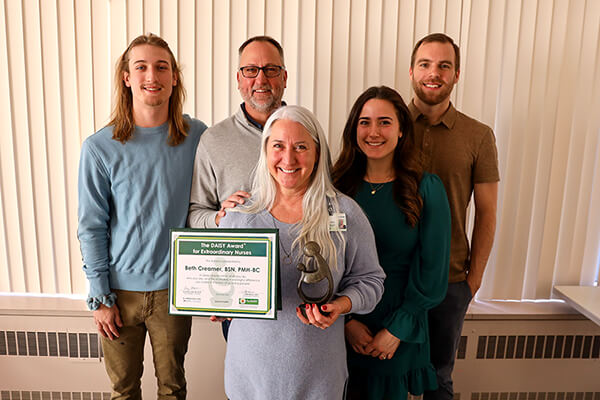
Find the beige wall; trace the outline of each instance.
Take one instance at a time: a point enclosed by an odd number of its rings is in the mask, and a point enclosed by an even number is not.
[[[598,49],[600,1],[588,0],[175,0],[2,0],[0,4],[0,223],[0,292],[86,293],[77,238],[77,171],[80,143],[107,121],[111,108],[113,63],[132,38],[148,30],[163,36],[170,44],[183,67],[188,96],[185,111],[211,124],[230,115],[240,102],[234,77],[237,66],[237,47],[249,36],[266,33],[283,42],[289,77],[285,100],[314,110],[329,134],[331,147],[337,152],[341,130],[352,101],[369,85],[394,85],[408,101],[411,95],[407,72],[412,44],[430,31],[444,31],[456,39],[463,52],[461,80],[452,99],[461,110],[493,127],[497,135],[502,181],[500,188],[498,235],[481,295],[496,298],[549,297],[552,283],[591,283],[595,279],[600,238],[600,211],[590,205],[600,203],[600,167],[598,162],[600,123],[600,56]]]

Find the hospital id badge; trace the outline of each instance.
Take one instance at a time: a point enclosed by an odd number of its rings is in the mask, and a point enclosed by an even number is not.
[[[333,213],[335,214],[329,216],[329,231],[332,232],[337,232],[335,231],[342,232],[347,231],[347,227],[346,214],[344,213]]]

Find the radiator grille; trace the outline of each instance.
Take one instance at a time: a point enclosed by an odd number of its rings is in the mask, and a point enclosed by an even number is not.
[[[458,347],[456,358],[459,359],[465,359],[466,355],[467,343],[467,336],[461,336]]]
[[[408,392],[407,400],[421,400],[423,399],[423,395],[416,396],[409,393]],[[453,400],[460,400],[460,393],[456,393],[456,391],[453,396]]]
[[[7,350],[8,350],[7,354],[10,355],[17,355],[16,337],[16,333],[13,331],[8,331],[7,333],[6,331],[6,336]]]
[[[0,400],[110,400],[110,392],[72,392],[38,391],[0,391]]]
[[[471,394],[471,400],[600,400],[600,392],[481,392],[479,393],[475,392]]]
[[[558,335],[538,336],[523,336],[512,335],[510,336],[479,336],[477,349],[476,358],[481,359],[525,359],[578,358],[586,359],[593,358],[600,358],[600,336],[567,335],[565,336]],[[506,400],[514,400],[510,398]]]
[[[7,346],[5,334],[3,331],[0,331],[0,355],[7,355]]]
[[[0,331],[0,356],[4,355],[15,356],[29,356],[83,358],[98,358],[102,356],[98,333],[77,333],[55,332],[36,332],[14,331]]]
[[[11,331],[0,331],[0,355],[41,356],[79,358],[97,358],[102,357],[102,353],[98,333],[37,332]],[[479,350],[491,352],[495,345],[486,345],[486,337],[495,343],[496,336],[479,336],[478,358],[485,358],[479,356]],[[461,336],[456,355],[457,359],[466,359],[468,336]],[[499,349],[503,350],[506,337],[498,337]],[[596,357],[600,348],[600,341],[595,341],[594,346]],[[584,349],[590,349],[592,341],[584,342]]]

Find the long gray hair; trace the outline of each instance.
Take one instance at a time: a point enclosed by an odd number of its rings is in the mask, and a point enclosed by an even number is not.
[[[315,241],[321,246],[323,257],[331,263],[336,269],[337,263],[336,247],[329,230],[329,213],[339,213],[338,193],[334,188],[330,176],[330,171],[332,167],[331,159],[324,132],[315,115],[305,107],[290,105],[279,108],[268,118],[263,131],[259,160],[256,167],[251,191],[252,197],[250,203],[244,207],[236,207],[240,212],[251,213],[257,213],[266,210],[271,210],[275,202],[277,190],[276,183],[269,171],[267,161],[267,144],[274,123],[279,120],[287,120],[299,123],[307,130],[317,146],[317,164],[313,172],[307,189],[303,196],[302,202],[303,214],[301,221],[292,228],[297,235],[292,244],[292,250],[297,247],[302,248],[308,241]],[[345,239],[341,233],[337,232],[340,245],[345,247]]]

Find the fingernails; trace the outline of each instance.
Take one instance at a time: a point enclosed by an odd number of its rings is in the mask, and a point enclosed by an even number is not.
[[[296,312],[299,312],[300,310],[300,308],[298,307],[296,307]]]
[[[306,309],[310,309],[310,304],[306,304],[305,307]]]
[[[324,305],[322,307],[321,305],[321,309],[324,311],[327,311],[327,307],[328,306]]]

